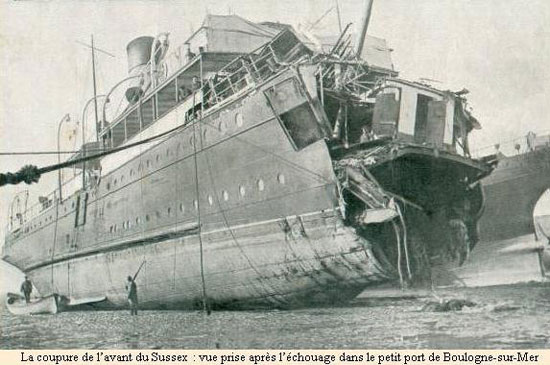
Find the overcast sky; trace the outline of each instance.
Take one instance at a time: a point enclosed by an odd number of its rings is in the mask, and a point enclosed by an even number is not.
[[[98,70],[99,94],[105,93],[115,83],[126,75],[125,45],[134,37],[168,31],[173,45],[177,45],[201,24],[206,13],[217,14],[235,13],[253,21],[278,21],[295,25],[312,23],[335,4],[334,0],[153,1],[3,1],[0,6],[0,151],[56,151],[57,122],[68,112],[74,121],[81,119],[83,105],[92,94],[90,51],[77,42],[90,43],[90,34],[94,35],[96,46],[114,54],[116,59],[98,53]],[[421,77],[441,81],[433,86],[458,90],[464,87],[470,90],[469,100],[483,128],[472,135],[473,147],[477,148],[523,136],[529,131],[541,132],[550,130],[549,76],[550,54],[550,0],[375,0],[369,34],[385,38],[393,50],[393,63],[403,77],[415,80]],[[40,184],[3,187],[0,192],[0,233],[3,238],[9,202],[17,191],[31,189],[32,204],[36,202],[36,196],[54,190],[57,175],[51,172],[41,179]],[[46,165],[58,162],[55,156],[0,157],[0,171],[15,171],[25,164]],[[339,0],[343,23],[359,23],[363,0]],[[333,10],[319,24],[316,31],[337,32],[337,16]]]

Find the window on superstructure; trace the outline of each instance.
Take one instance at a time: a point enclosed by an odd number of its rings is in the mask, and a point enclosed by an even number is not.
[[[426,142],[428,123],[429,104],[434,98],[422,94],[418,94],[417,97],[416,110],[414,132],[414,141],[418,143],[424,143]]]
[[[150,98],[141,104],[142,129],[146,127],[152,123],[154,119],[154,107],[153,98]]]
[[[300,150],[323,138],[324,135],[318,123],[314,112],[311,106],[306,102],[279,115],[280,120],[285,132],[289,138],[295,149]]]
[[[126,138],[127,140],[131,138],[140,132],[141,129],[139,116],[139,112],[138,108],[136,108],[127,116],[126,121]]]
[[[177,81],[173,80],[160,90],[158,91],[156,95],[158,111],[158,118],[162,117],[165,114],[177,104],[176,82]]]
[[[112,130],[112,135],[113,147],[117,147],[121,145],[125,140],[126,139],[126,135],[125,120],[123,120],[118,123],[112,127],[111,132]]]

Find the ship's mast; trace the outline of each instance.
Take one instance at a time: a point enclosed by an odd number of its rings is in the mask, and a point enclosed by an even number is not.
[[[92,62],[93,84],[93,91],[94,103],[95,121],[96,141],[99,141],[99,136],[98,123],[99,125],[98,116],[97,93],[96,79],[95,60],[95,51],[94,44],[93,35],[91,35],[91,42],[92,58]]]
[[[364,7],[362,22],[361,21],[362,26],[356,46],[355,54],[359,57],[362,51],[369,23],[372,10],[373,0],[365,0],[365,9]]]
[[[338,0],[335,0],[335,4],[337,15],[339,30],[339,31],[341,35],[343,28],[342,30],[342,25],[339,6]]]

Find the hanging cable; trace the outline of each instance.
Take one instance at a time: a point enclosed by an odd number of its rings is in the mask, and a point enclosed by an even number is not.
[[[397,266],[400,282],[401,287],[403,290],[404,286],[404,282],[402,270],[401,265],[401,254],[402,256],[401,249],[401,241],[400,236],[399,229],[396,223],[392,219],[392,226],[394,230],[396,238],[397,246]]]
[[[408,250],[407,229],[403,214],[400,207],[398,203],[394,203],[395,207],[400,219],[401,224],[403,228],[403,243],[405,255],[408,277],[410,279],[412,279],[412,275]]]
[[[204,271],[204,256],[202,236],[201,217],[200,195],[199,186],[198,161],[197,160],[197,146],[198,140],[196,136],[196,128],[198,123],[199,129],[199,136],[201,136],[201,122],[203,118],[204,107],[203,104],[204,98],[201,93],[201,111],[199,119],[193,122],[193,146],[194,154],[193,152],[195,172],[195,184],[197,208],[198,234],[200,253],[200,268],[202,287],[202,299],[203,311],[209,316],[211,312],[209,306],[208,308],[206,285]],[[199,68],[201,84],[201,90],[203,89],[202,60],[202,54],[199,63]],[[193,95],[193,108],[195,108],[195,100],[196,92]]]

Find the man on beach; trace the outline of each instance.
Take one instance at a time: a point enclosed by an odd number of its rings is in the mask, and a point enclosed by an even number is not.
[[[127,281],[128,279],[128,282],[126,286],[126,289],[128,293],[128,300],[130,307],[131,315],[137,315],[138,300],[137,293],[137,286],[132,276],[128,276]]]
[[[21,285],[21,291],[24,295],[26,303],[29,303],[30,301],[30,297],[32,290],[32,283],[29,279],[28,276],[25,276],[25,280],[24,281]]]

